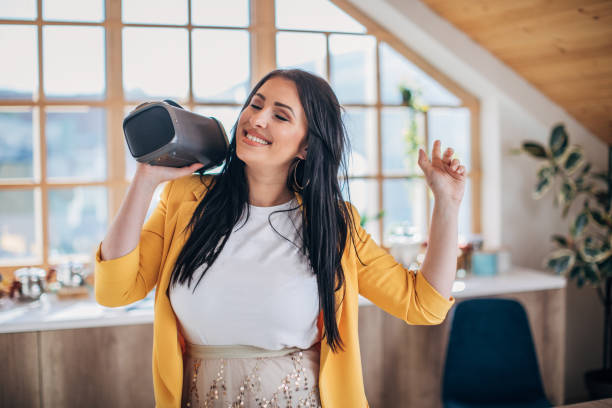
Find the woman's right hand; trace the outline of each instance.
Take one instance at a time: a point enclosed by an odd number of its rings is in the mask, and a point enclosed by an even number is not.
[[[137,167],[134,180],[138,180],[138,183],[145,183],[156,188],[160,183],[193,174],[197,170],[204,166],[203,164],[197,162],[191,165],[178,168],[166,166],[151,165],[147,163],[137,162]]]

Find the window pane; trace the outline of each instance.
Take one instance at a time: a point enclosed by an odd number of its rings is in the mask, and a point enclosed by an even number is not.
[[[194,97],[199,100],[238,102],[242,103],[248,94],[250,83],[250,56],[249,35],[247,31],[237,30],[205,29],[194,29],[193,34],[193,87]]]
[[[249,25],[249,0],[225,0],[222,2],[215,0],[192,0],[191,4],[192,10],[192,24],[196,25],[215,26],[228,26],[245,27]]]
[[[85,187],[50,189],[48,193],[49,213],[49,245],[50,257],[52,264],[59,257],[67,255],[86,255],[93,256],[96,246],[104,237],[107,227],[107,192],[105,187]]]
[[[376,103],[376,38],[368,36],[346,35],[330,35],[331,84],[341,103]]]
[[[129,27],[123,29],[123,82],[125,97],[132,100],[140,100],[176,98],[178,102],[187,98],[188,94],[188,51],[187,30],[183,29],[163,28],[137,28]]]
[[[105,98],[105,46],[104,29],[100,27],[85,27],[43,26],[43,45],[44,89],[46,97],[51,98],[94,99],[98,100]]]
[[[105,110],[100,108],[76,108],[72,109],[60,108],[48,108],[46,114],[47,177],[52,181],[67,180],[99,181],[106,179],[106,117]]]
[[[326,70],[326,40],[324,34],[278,32],[277,35],[277,55],[276,53],[277,65],[280,68],[300,68],[325,78],[327,77]]]
[[[105,19],[104,0],[45,0],[42,2],[43,8],[43,20],[68,21],[77,21],[100,22]]]
[[[382,108],[382,129],[383,171],[387,174],[422,174],[422,171],[418,165],[418,148],[425,146],[424,121],[424,114],[405,107]]]
[[[429,151],[433,151],[433,142],[437,139],[441,140],[442,146],[442,152],[448,147],[452,147],[455,152],[453,158],[458,158],[468,171],[471,167],[471,144],[470,121],[470,112],[468,108],[432,108],[428,113],[429,147]]]
[[[384,220],[384,230],[385,242],[388,243],[391,235],[417,236],[417,239],[426,239],[427,227],[428,220],[426,206],[427,192],[426,182],[422,179],[389,179],[384,181],[383,188],[383,195],[385,213]]]
[[[423,104],[434,105],[442,105],[457,106],[461,104],[460,99],[456,97],[423,71],[384,42],[380,46],[381,70],[381,95],[383,104],[401,104],[402,100],[399,88],[401,85],[406,86],[418,93]]]
[[[122,0],[122,22],[127,23],[160,24],[170,24],[185,25],[188,23],[187,0],[175,0],[171,1],[161,0]]]
[[[9,0],[7,1],[0,1],[0,19],[15,19],[32,20],[36,19],[37,15],[37,4],[36,0],[15,0],[11,1]]]
[[[340,181],[343,192],[343,197],[345,201],[350,201],[357,209],[361,218],[366,223],[363,226],[376,242],[380,245],[379,221],[375,218],[380,211],[379,207],[377,182],[375,180],[359,179],[350,179],[349,183],[350,199],[346,191],[346,185],[343,180]]]
[[[351,149],[351,156],[348,163],[350,175],[374,175],[377,171],[377,156],[378,152],[377,139],[376,110],[372,108],[355,108],[347,107],[343,117],[344,123],[350,139]]]
[[[145,223],[150,217],[157,206],[161,198],[161,194],[166,184],[166,182],[161,182],[156,188],[153,195],[150,205],[149,205],[145,219]]]
[[[33,159],[34,134],[38,135],[38,131],[34,129],[33,110],[26,108],[16,108],[9,110],[4,110],[0,111],[0,179],[26,178],[30,179],[34,178]]]
[[[0,66],[0,99],[36,99],[38,95],[38,56],[37,49],[38,45],[36,27],[32,26],[5,25],[0,27],[0,53],[6,56],[10,55],[10,58],[4,59]]]
[[[225,130],[229,140],[231,141],[232,137],[231,131],[237,120],[240,114],[240,107],[214,106],[197,106],[194,111],[195,112],[209,117],[213,117],[219,120],[222,124]]]
[[[39,212],[35,212],[35,198],[38,202],[38,193],[31,190],[0,190],[0,264],[29,264],[41,262],[42,248],[40,233],[37,229],[37,225],[40,225]]]
[[[136,159],[131,156],[129,149],[124,138],[124,152],[126,164],[125,167],[125,172],[126,172],[125,176],[127,180],[132,180],[136,171],[137,163]]]
[[[360,33],[365,33],[366,28],[332,3],[326,0],[312,0],[308,1],[292,0],[276,0],[276,26],[280,29],[297,29],[317,31],[330,31]]]

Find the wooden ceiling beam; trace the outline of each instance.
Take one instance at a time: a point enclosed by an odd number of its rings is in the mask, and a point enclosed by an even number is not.
[[[612,0],[422,0],[431,9],[481,45],[558,104],[606,143],[612,143],[612,6]]]

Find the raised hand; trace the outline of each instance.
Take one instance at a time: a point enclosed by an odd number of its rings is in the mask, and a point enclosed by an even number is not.
[[[449,200],[458,205],[461,201],[464,193],[466,176],[464,166],[459,164],[459,159],[451,159],[454,151],[450,147],[444,152],[444,156],[441,156],[441,144],[440,140],[435,140],[433,147],[431,162],[428,158],[427,155],[423,149],[419,148],[418,164],[423,171],[428,185],[432,191],[436,200]]]

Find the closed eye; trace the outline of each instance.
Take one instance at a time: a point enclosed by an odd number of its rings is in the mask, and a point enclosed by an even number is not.
[[[251,104],[251,108],[252,107],[255,109],[260,110],[261,108],[261,107],[254,104]]]
[[[287,121],[289,120],[279,115],[276,115],[277,118],[283,121]]]

